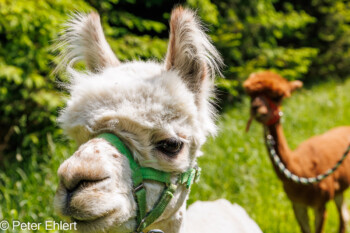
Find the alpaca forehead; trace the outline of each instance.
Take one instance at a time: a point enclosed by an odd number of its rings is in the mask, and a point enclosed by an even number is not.
[[[61,121],[81,121],[84,116],[85,122],[91,125],[92,123],[104,119],[109,120],[121,118],[125,119],[129,118],[141,125],[149,127],[153,127],[180,121],[187,124],[194,124],[198,114],[194,94],[188,90],[185,84],[176,72],[172,71],[167,71],[159,64],[147,62],[133,62],[119,66],[107,69],[102,73],[85,77],[75,75],[71,89],[71,97],[68,102],[66,110],[62,114]]]
[[[150,79],[154,77],[162,75],[160,74],[165,71],[162,65],[155,62],[131,61],[133,62],[128,62],[123,64],[116,67],[110,67],[104,70],[100,75],[106,78],[114,78],[120,80],[128,81],[130,82],[135,81],[141,79]]]

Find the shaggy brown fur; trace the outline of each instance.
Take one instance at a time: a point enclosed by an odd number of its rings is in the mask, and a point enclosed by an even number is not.
[[[321,135],[313,137],[300,144],[298,148],[293,151],[289,149],[279,118],[278,111],[281,101],[285,97],[289,97],[292,91],[302,86],[302,82],[298,81],[294,81],[290,82],[278,75],[269,71],[252,74],[244,83],[244,87],[252,99],[251,104],[251,114],[256,120],[264,125],[265,131],[273,136],[276,142],[275,149],[278,155],[288,170],[301,177],[314,177],[325,172],[329,169],[333,167],[343,154],[350,141],[350,127],[339,127],[331,130]],[[307,233],[311,232],[307,213],[307,207],[312,207],[315,212],[315,231],[318,233],[322,232],[326,212],[325,205],[329,200],[334,199],[340,216],[340,223],[339,232],[344,233],[348,215],[346,206],[343,200],[343,191],[348,188],[350,181],[350,156],[348,156],[340,167],[330,176],[318,183],[309,185],[299,184],[287,179],[280,171],[277,166],[273,164],[276,173],[283,183],[284,189],[288,197],[292,202],[294,212],[303,233]],[[277,119],[273,124],[268,124],[273,117]]]
[[[246,80],[243,85],[247,93],[252,96],[253,95],[261,94],[263,93],[273,95],[270,97],[289,97],[292,91],[298,88],[302,87],[302,82],[299,81],[289,82],[276,73],[269,71],[263,71],[265,72],[254,73],[249,76],[249,79]]]

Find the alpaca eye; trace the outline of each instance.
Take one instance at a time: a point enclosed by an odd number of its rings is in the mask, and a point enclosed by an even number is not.
[[[170,157],[172,157],[178,154],[181,150],[183,146],[183,142],[180,141],[174,138],[170,138],[161,141],[156,144],[156,149],[160,151],[166,155]]]

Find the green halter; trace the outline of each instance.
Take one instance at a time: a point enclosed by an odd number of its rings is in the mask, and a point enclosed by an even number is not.
[[[137,226],[134,232],[140,232],[150,225],[161,215],[172,198],[179,184],[186,184],[186,188],[189,189],[193,182],[199,181],[200,173],[201,168],[191,168],[185,172],[178,175],[178,179],[175,183],[171,183],[171,177],[172,173],[158,170],[148,167],[141,167],[134,159],[130,151],[126,146],[116,135],[109,133],[104,133],[97,136],[99,138],[103,138],[113,145],[122,154],[129,160],[129,164],[132,171],[133,191],[134,197],[138,206],[137,215]],[[144,180],[153,180],[166,184],[162,194],[155,205],[152,210],[146,213],[146,192],[143,183]]]

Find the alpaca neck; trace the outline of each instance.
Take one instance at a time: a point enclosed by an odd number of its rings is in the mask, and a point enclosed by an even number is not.
[[[282,126],[279,121],[278,123],[268,126],[264,127],[267,132],[264,133],[270,134],[274,139],[276,143],[273,146],[277,154],[280,158],[283,163],[286,167],[287,169],[292,170],[294,170],[290,167],[292,166],[292,160],[291,155],[292,157],[292,152],[289,147],[286,138],[285,138]],[[273,161],[272,161],[275,171],[281,179],[285,179],[285,177],[280,171]]]

